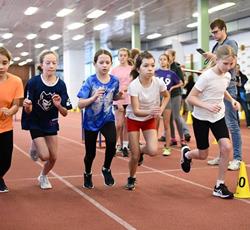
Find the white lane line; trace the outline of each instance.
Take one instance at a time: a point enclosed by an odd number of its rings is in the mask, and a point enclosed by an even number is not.
[[[58,174],[53,171],[50,171],[50,173],[64,184],[71,189],[77,193],[92,204],[93,205],[102,212],[121,225],[126,229],[131,230],[136,230],[136,228],[131,225],[127,222],[106,208],[98,202],[86,194],[81,190],[76,187],[72,184],[63,178]],[[14,147],[26,156],[29,157],[29,154],[22,149],[18,147],[18,146],[14,144]],[[36,162],[39,166],[43,168],[43,166],[40,162]]]
[[[211,191],[213,190],[211,188],[198,183],[196,183],[192,181],[178,177],[163,171],[147,166],[143,165],[139,166],[142,167],[152,171],[152,172],[156,172],[169,177],[179,180],[183,182],[188,183],[195,186]],[[67,138],[62,136],[58,136],[61,138],[70,142],[83,146],[83,144],[75,141],[69,138]],[[236,199],[234,199],[248,204],[250,204],[250,200]],[[128,161],[128,159],[122,158],[118,158],[124,161]],[[97,151],[102,152],[101,150],[97,148]],[[213,167],[208,167],[211,168]],[[248,164],[247,166],[249,166]]]

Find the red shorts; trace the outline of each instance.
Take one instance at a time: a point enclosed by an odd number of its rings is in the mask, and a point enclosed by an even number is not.
[[[144,121],[140,121],[134,120],[127,118],[127,128],[128,132],[136,131],[140,131],[140,129],[143,131],[152,129],[156,129],[156,119],[154,118]]]

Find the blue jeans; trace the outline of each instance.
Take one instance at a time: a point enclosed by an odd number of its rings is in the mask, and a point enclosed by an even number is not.
[[[238,111],[235,111],[232,106],[231,102],[227,101],[229,100],[224,100],[225,104],[225,116],[226,124],[230,132],[232,140],[233,150],[233,158],[237,160],[242,160],[242,144],[241,133],[238,118]],[[237,99],[237,88],[235,87],[228,87],[227,90],[231,96],[235,99]]]

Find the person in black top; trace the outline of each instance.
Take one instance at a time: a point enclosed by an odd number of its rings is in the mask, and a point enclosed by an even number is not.
[[[247,101],[246,96],[246,91],[244,87],[244,86],[248,80],[247,76],[240,71],[240,66],[238,63],[236,66],[236,70],[237,88],[238,93],[237,95],[237,99],[240,103],[244,112],[245,112],[246,120],[246,124],[249,129],[250,127],[250,103]]]
[[[32,77],[27,83],[24,94],[25,98],[23,104],[22,121],[21,119],[22,129],[29,130],[39,158],[45,162],[43,169],[38,178],[41,189],[48,189],[53,188],[48,179],[47,175],[54,166],[57,158],[58,145],[57,136],[57,131],[59,130],[58,117],[58,113],[64,116],[66,116],[68,112],[66,111],[72,108],[67,92],[65,83],[58,77],[55,74],[57,66],[57,62],[58,58],[56,53],[49,50],[45,50],[40,54],[39,59],[40,64],[39,69],[42,73],[39,75]]]

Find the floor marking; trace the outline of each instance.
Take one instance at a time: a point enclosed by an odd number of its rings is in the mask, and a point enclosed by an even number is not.
[[[145,168],[152,171],[152,172],[156,172],[167,176],[181,181],[198,187],[211,191],[213,190],[211,188],[200,184],[189,180],[178,177],[154,168],[147,166],[143,165],[139,166]],[[75,141],[69,138],[67,138],[63,136],[57,136],[59,137],[70,142],[75,143],[79,145],[83,146],[83,144]],[[250,204],[250,200],[234,199],[248,204]],[[122,157],[119,157],[119,159],[126,161],[128,161],[129,160]],[[102,150],[101,150],[97,148],[97,152],[98,151],[103,153]],[[211,166],[207,168],[215,168]]]
[[[124,227],[129,230],[136,230],[136,228],[131,225],[127,222],[106,208],[98,202],[89,196],[69,182],[53,171],[50,171],[50,173],[68,187],[77,193],[81,196],[88,201],[98,209],[111,218]],[[14,144],[14,147],[26,156],[30,158],[29,154],[22,149],[18,147],[18,146]],[[37,164],[43,168],[43,164],[39,163],[41,162],[36,162],[36,164]]]

